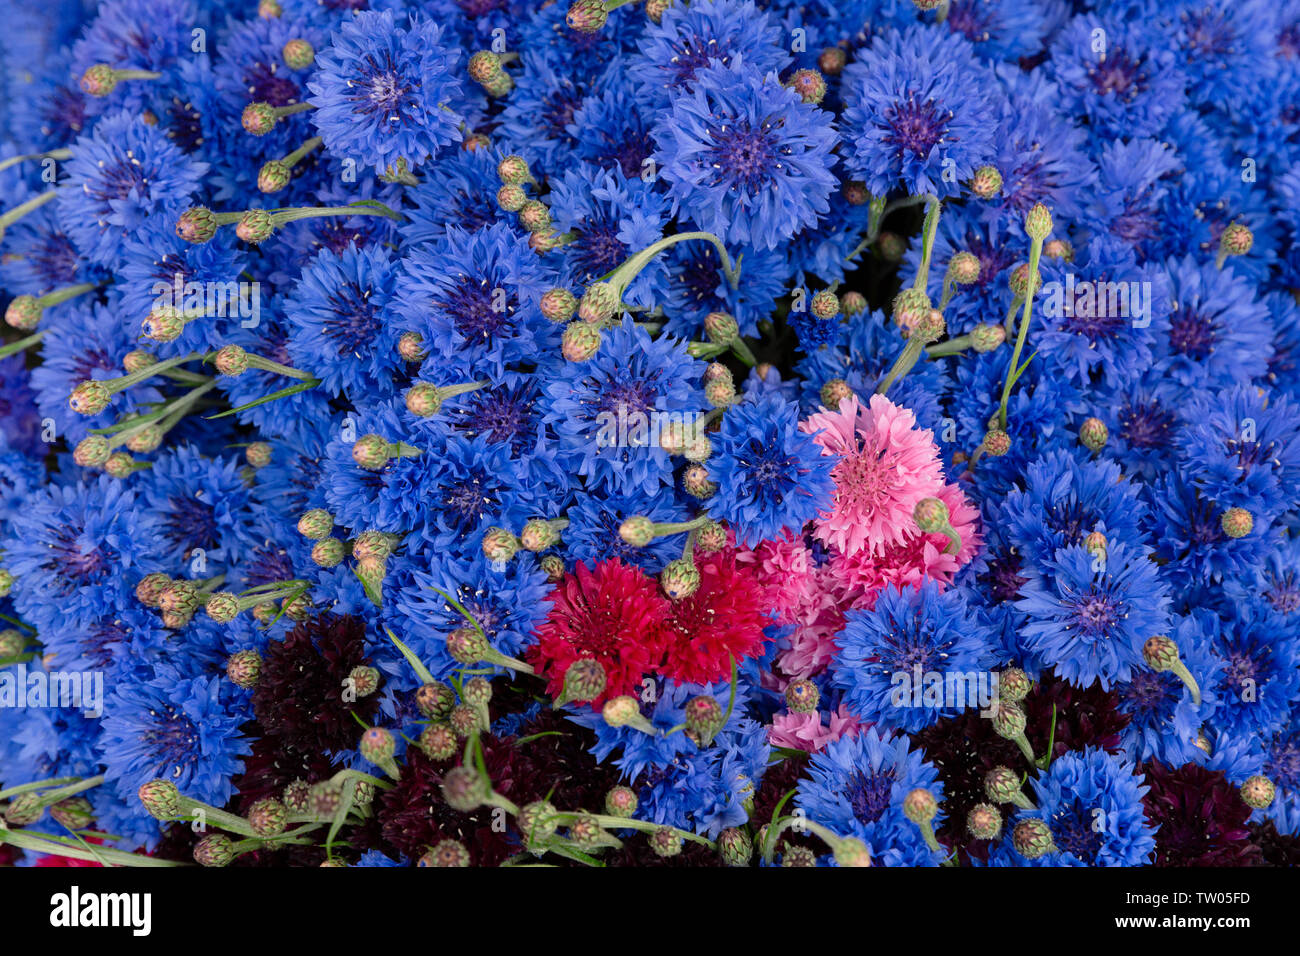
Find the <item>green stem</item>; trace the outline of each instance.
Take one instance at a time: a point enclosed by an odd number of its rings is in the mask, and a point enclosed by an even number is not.
[[[927,210],[923,230],[923,247],[922,258],[914,284],[914,288],[925,291],[927,287],[934,243],[942,205],[941,201],[933,196],[929,196]]]
[[[1003,430],[1007,428],[1007,406],[1013,384],[1019,368],[1019,359],[1023,349],[1032,316],[1033,301],[1038,291],[1035,280],[1038,270],[1042,247],[1044,242],[1043,238],[1032,238],[1024,310],[1017,336],[1016,342],[1001,397],[999,408],[999,420]]]
[[[906,344],[886,376],[876,388],[876,394],[885,394],[896,380],[906,375],[915,365],[925,347],[918,335],[914,333],[908,340]]]
[[[4,346],[0,348],[0,359],[2,359],[22,351],[42,341],[48,330],[43,330]]]
[[[25,161],[48,159],[63,160],[71,159],[73,154],[70,149],[56,149],[45,152],[27,154],[10,157],[0,162],[0,172]]]
[[[11,226],[29,213],[54,200],[58,194],[58,189],[54,188],[22,203],[0,216],[0,237]]]

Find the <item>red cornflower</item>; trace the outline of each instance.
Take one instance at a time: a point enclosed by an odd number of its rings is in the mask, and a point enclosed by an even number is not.
[[[668,641],[665,661],[659,672],[679,682],[706,683],[729,679],[732,656],[738,665],[745,659],[761,655],[765,640],[764,627],[773,622],[764,611],[770,602],[751,567],[737,564],[735,551],[727,550],[695,557],[700,576],[700,585],[692,595],[673,604],[667,627]]]
[[[538,675],[548,680],[548,694],[560,696],[568,667],[577,659],[593,658],[604,667],[607,678],[605,691],[591,704],[598,707],[611,697],[640,693],[642,678],[656,668],[663,657],[666,621],[670,612],[669,602],[659,591],[656,583],[636,567],[611,558],[590,569],[581,562],[551,593],[552,610],[538,630],[536,644],[529,650],[529,661],[537,670]]]

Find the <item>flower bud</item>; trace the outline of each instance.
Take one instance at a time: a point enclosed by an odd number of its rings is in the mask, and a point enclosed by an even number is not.
[[[706,468],[698,464],[692,464],[683,471],[682,482],[684,490],[690,495],[698,499],[706,499],[712,496],[717,490],[717,485],[710,479]]]
[[[232,862],[236,855],[232,841],[223,834],[209,834],[197,842],[193,849],[193,857],[196,862],[205,867],[223,867]]]
[[[906,817],[913,822],[919,824],[924,824],[933,820],[938,811],[938,804],[934,796],[929,790],[922,788],[916,788],[906,794],[903,801],[903,810]]]
[[[1171,671],[1179,665],[1180,657],[1177,644],[1166,635],[1154,635],[1145,642],[1143,648],[1143,657],[1148,666],[1159,672]]]
[[[318,566],[324,568],[335,568],[342,562],[345,555],[345,544],[337,538],[330,537],[319,540],[313,547],[311,551],[311,559]]]
[[[513,184],[504,184],[498,190],[496,196],[497,203],[500,208],[508,212],[519,213],[528,201],[528,196],[520,185]]]
[[[135,592],[137,599],[147,607],[159,607],[161,592],[171,584],[171,580],[166,574],[159,572],[154,572],[144,576],[136,585]]]
[[[820,691],[814,682],[805,678],[795,678],[788,683],[784,693],[784,699],[789,710],[794,713],[811,713],[817,710],[820,699]]]
[[[281,160],[274,159],[266,162],[259,171],[257,182],[259,191],[270,194],[282,191],[289,185],[292,177],[292,168]]]
[[[608,13],[605,9],[603,0],[574,0],[566,14],[566,23],[571,30],[584,33],[596,33],[604,26],[608,19]]]
[[[415,701],[418,709],[423,716],[438,721],[445,719],[455,705],[456,700],[455,695],[451,688],[441,682],[436,681],[423,684],[416,690]]]
[[[717,839],[717,848],[725,865],[732,867],[748,867],[753,854],[753,843],[743,830],[733,827],[722,830]]]
[[[444,800],[452,809],[462,812],[470,812],[479,807],[487,798],[490,792],[488,784],[472,766],[460,765],[450,769],[444,776],[441,788]]]
[[[505,157],[498,163],[497,170],[499,178],[503,183],[520,184],[531,180],[532,176],[526,161],[522,156],[513,154]]]
[[[839,408],[840,403],[846,399],[854,397],[854,393],[846,381],[842,379],[832,379],[825,383],[821,388],[819,397],[824,407],[834,410]]]
[[[460,747],[459,740],[449,724],[443,721],[428,724],[421,733],[418,742],[419,748],[432,760],[440,762],[449,759],[459,751]]]
[[[273,449],[270,443],[262,441],[249,443],[245,450],[245,457],[251,467],[258,469],[263,468],[271,463],[273,455]]]
[[[1025,224],[1025,230],[1030,239],[1045,240],[1052,230],[1053,226],[1051,215],[1044,204],[1036,203],[1026,215]]]
[[[909,287],[900,292],[894,299],[892,307],[892,316],[896,325],[909,333],[930,317],[932,306],[929,297],[922,289]]]
[[[866,298],[861,293],[854,291],[850,291],[839,297],[841,309],[844,315],[851,317],[861,314],[866,311],[868,304]]]
[[[818,57],[818,68],[824,75],[837,76],[842,73],[847,63],[847,55],[844,49],[837,47],[831,47],[823,50]]]
[[[295,813],[304,813],[310,808],[310,801],[311,788],[305,781],[298,779],[293,781],[283,789],[281,799],[289,810]]]
[[[549,210],[543,202],[530,198],[518,210],[519,223],[528,231],[532,233],[549,231],[552,226],[552,222]]]
[[[1276,785],[1266,776],[1256,774],[1248,778],[1241,787],[1240,792],[1243,800],[1250,808],[1261,810],[1267,808],[1274,800],[1276,793]]]
[[[786,844],[783,850],[781,863],[782,867],[816,867],[816,856],[813,851],[805,847]]]
[[[312,509],[305,513],[298,521],[297,530],[305,537],[311,540],[320,540],[326,538],[331,532],[334,526],[333,517],[323,509]]]
[[[1000,429],[990,429],[985,434],[982,444],[985,453],[993,457],[999,457],[1008,453],[1011,447],[1011,439],[1007,432]]]
[[[988,840],[995,839],[1001,834],[1002,826],[1002,819],[1001,814],[997,807],[986,803],[978,803],[967,813],[967,829],[974,838]]]
[[[689,700],[685,707],[685,723],[687,736],[701,747],[707,747],[722,726],[724,715],[722,707],[716,699],[709,695],[699,695]]]
[[[291,70],[304,70],[310,68],[315,60],[315,50],[309,42],[300,38],[294,38],[286,42],[282,49],[282,55],[285,63]]]
[[[634,792],[628,787],[620,785],[612,788],[608,791],[605,801],[605,809],[607,815],[628,819],[632,817],[638,807],[638,800]]]
[[[840,314],[840,304],[838,296],[830,290],[821,290],[812,297],[810,304],[810,313],[818,319],[829,320]]]
[[[1253,235],[1250,229],[1242,223],[1232,223],[1226,227],[1221,236],[1219,249],[1222,256],[1242,255],[1250,251],[1253,245]]]
[[[660,574],[660,582],[665,594],[675,601],[688,598],[696,592],[700,583],[700,575],[698,570],[690,559],[682,558],[669,563]]]
[[[987,165],[975,170],[970,184],[972,192],[981,199],[991,199],[1001,190],[1003,183],[1002,175],[995,167]]]
[[[947,268],[947,272],[953,282],[959,285],[967,285],[975,283],[979,278],[981,269],[979,259],[970,252],[959,251],[950,258]]]
[[[1023,735],[1028,721],[1023,710],[1017,703],[1007,700],[1000,700],[992,718],[993,729],[997,735],[1006,739],[1014,739]]]
[[[213,359],[213,364],[220,374],[233,377],[241,375],[249,368],[249,361],[246,351],[240,345],[232,344],[223,347],[217,351]]]
[[[381,727],[370,727],[362,735],[359,746],[359,752],[364,759],[371,763],[378,764],[392,758],[395,752],[395,741],[391,732]]]
[[[578,305],[578,299],[566,289],[556,287],[551,289],[544,293],[540,300],[540,309],[543,315],[549,320],[556,323],[564,323],[569,321],[576,312]]]
[[[1052,239],[1045,243],[1043,249],[1043,255],[1049,258],[1068,262],[1072,262],[1074,258],[1074,249],[1068,241],[1061,239]]]
[[[170,781],[155,779],[140,786],[137,792],[138,797],[148,813],[157,819],[165,821],[178,817],[181,809],[181,796],[176,786]]]
[[[226,669],[227,676],[238,686],[245,689],[250,689],[255,686],[259,679],[262,666],[262,658],[256,650],[250,649],[236,652],[228,659]]]
[[[706,399],[711,406],[717,408],[727,407],[734,404],[736,395],[733,380],[729,379],[718,379],[707,383],[704,388]]]
[[[192,581],[180,579],[171,581],[159,594],[159,606],[162,610],[187,616],[193,614],[200,607],[200,600],[197,587]]]
[[[390,459],[390,443],[385,439],[377,434],[369,433],[358,438],[352,447],[352,456],[356,464],[363,469],[373,471],[379,471],[384,468]]]
[[[585,362],[595,356],[601,345],[601,332],[595,325],[582,321],[569,323],[563,334],[561,351],[564,358],[571,362]]]
[[[507,530],[497,527],[491,527],[485,532],[482,543],[482,550],[486,558],[493,563],[509,561],[517,553],[519,545],[516,537]]]
[[[276,836],[284,831],[289,813],[288,808],[279,800],[272,797],[268,797],[257,801],[249,809],[247,818],[251,828],[260,836]]]
[[[1008,767],[1000,766],[994,768],[987,773],[984,779],[984,786],[985,792],[990,799],[998,803],[1009,803],[1020,794],[1020,784],[1018,775]]]
[[[422,336],[417,332],[409,331],[402,334],[398,343],[398,352],[401,358],[408,362],[420,362],[428,355],[422,347]]]
[[[1221,518],[1221,526],[1223,531],[1229,538],[1238,539],[1250,534],[1253,529],[1253,517],[1248,511],[1239,507],[1231,507],[1224,512]]]
[[[871,863],[870,853],[869,849],[862,841],[855,838],[843,838],[836,845],[833,852],[837,865],[844,867],[869,867]]]
[[[528,803],[521,807],[516,817],[516,822],[524,841],[525,847],[532,849],[539,848],[556,833],[559,824],[556,808],[545,799]]]
[[[887,263],[894,264],[901,262],[907,250],[907,241],[902,237],[892,232],[884,231],[879,234],[876,245],[877,251],[880,258]]]
[[[739,327],[736,319],[728,313],[720,312],[711,312],[706,315],[704,322],[705,332],[710,341],[718,345],[730,345],[739,338]]]
[[[107,408],[111,394],[107,386],[102,382],[94,380],[89,380],[81,383],[74,388],[68,400],[69,407],[80,415],[93,416],[98,414]]]
[[[447,638],[447,647],[449,655],[459,663],[467,665],[477,664],[485,659],[489,651],[489,646],[484,636],[477,629],[470,627],[461,627],[452,631]]]
[[[1008,285],[1015,296],[1020,299],[1026,298],[1029,290],[1029,263],[1020,263],[1010,273],[1008,277]],[[1035,277],[1034,289],[1035,293],[1042,288],[1042,282],[1041,273],[1037,273]]]
[[[1027,859],[1036,859],[1056,849],[1051,832],[1046,823],[1038,818],[1028,818],[1016,825],[1012,832],[1012,843],[1017,852]]]
[[[275,227],[274,221],[271,214],[262,209],[252,209],[245,213],[236,226],[236,234],[238,238],[247,243],[257,245],[269,238]]]
[[[356,694],[359,698],[367,697],[375,692],[379,687],[381,676],[376,668],[364,665],[359,665],[350,670],[349,679]]]
[[[800,69],[793,74],[785,85],[794,90],[804,103],[814,105],[820,104],[827,93],[827,84],[824,78],[818,71],[810,69]]]
[[[619,532],[621,539],[630,546],[639,548],[648,546],[655,537],[653,521],[647,517],[639,515],[633,515],[624,520],[620,525]]]
[[[542,519],[533,519],[525,523],[519,535],[519,541],[522,547],[531,552],[541,552],[554,545],[559,541],[559,535],[550,522]]]
[[[215,216],[209,208],[201,206],[196,206],[188,209],[179,216],[175,229],[177,235],[185,241],[192,244],[205,244],[213,238],[218,228]]]
[[[156,450],[161,445],[164,435],[161,427],[153,423],[149,423],[134,430],[126,442],[126,447],[133,452],[142,453],[148,453]]]
[[[43,313],[43,308],[35,297],[26,293],[15,297],[8,306],[5,313],[5,321],[13,328],[24,331],[30,331],[36,328]]]
[[[18,657],[26,646],[26,640],[17,629],[7,628],[0,632],[0,660]]]
[[[4,568],[0,568],[0,597],[7,597],[10,593],[15,580],[11,572]]]
[[[441,841],[421,856],[416,865],[420,867],[455,868],[469,867],[471,857],[468,850],[459,840],[447,839]]]
[[[1024,670],[1014,667],[1008,667],[999,674],[998,681],[998,699],[1016,703],[1023,701],[1028,695],[1032,689],[1033,683]]]
[[[81,467],[95,468],[102,467],[112,452],[107,439],[101,435],[90,435],[77,444],[73,454],[74,461]]]
[[[696,531],[696,546],[701,552],[712,553],[720,551],[726,546],[728,537],[726,528],[721,524],[715,521],[709,520]]]
[[[656,855],[662,858],[676,857],[681,851],[684,839],[670,826],[659,826],[650,833],[648,840],[650,846]]]
[[[241,124],[246,131],[255,136],[263,136],[269,133],[275,126],[278,120],[275,108],[268,102],[254,102],[245,107],[241,116]]]
[[[599,697],[605,690],[607,683],[607,676],[604,668],[599,661],[589,658],[582,658],[571,663],[565,673],[562,695],[563,702],[590,702]]]
[[[1104,422],[1095,417],[1089,417],[1081,425],[1078,435],[1080,443],[1093,452],[1099,452],[1106,445],[1108,438],[1108,429]]]
[[[80,79],[79,84],[82,91],[88,95],[96,97],[105,97],[112,93],[118,83],[115,71],[110,65],[100,63],[87,68]]]
[[[555,554],[543,555],[539,561],[539,565],[551,584],[557,584],[564,578],[566,573],[563,559]]]
[[[216,592],[209,596],[204,606],[205,613],[215,622],[223,624],[233,621],[239,612],[239,600],[235,594],[228,592]]]
[[[607,700],[602,709],[602,717],[606,724],[615,728],[626,726],[641,715],[640,707],[636,699],[630,695],[623,695]]]
[[[96,818],[90,801],[84,797],[72,796],[50,806],[50,812],[53,819],[70,830],[77,830],[84,829],[92,825]]]
[[[982,323],[975,326],[971,333],[972,346],[977,353],[985,353],[993,351],[1000,347],[1006,340],[1006,333],[1003,325]]]

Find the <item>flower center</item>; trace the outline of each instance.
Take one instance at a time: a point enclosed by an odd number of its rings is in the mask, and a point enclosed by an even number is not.
[[[1170,343],[1172,349],[1197,361],[1203,361],[1213,352],[1217,333],[1212,320],[1208,317],[1190,308],[1180,309],[1171,322]]]
[[[877,822],[889,806],[893,779],[892,773],[872,773],[870,776],[859,770],[850,776],[846,788],[843,792],[848,798],[855,818],[865,826]]]
[[[731,189],[741,188],[752,194],[769,186],[774,179],[773,171],[780,168],[779,153],[788,153],[788,147],[778,151],[772,141],[773,124],[765,119],[758,129],[752,128],[746,120],[729,125],[725,122],[708,132],[714,144],[712,165],[715,171],[712,178],[712,186],[726,185]]]
[[[886,141],[898,146],[900,150],[910,152],[920,158],[927,158],[931,151],[941,140],[946,129],[947,118],[932,100],[918,103],[910,93],[907,101],[891,106],[885,114],[891,131],[886,135]]]

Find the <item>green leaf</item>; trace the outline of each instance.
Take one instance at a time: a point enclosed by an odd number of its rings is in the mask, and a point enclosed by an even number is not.
[[[445,592],[435,587],[430,588],[441,596],[468,621],[473,625],[480,635],[486,638],[485,632],[477,620],[464,608],[462,604]]]
[[[229,416],[278,399],[288,397],[311,389],[320,384],[319,380],[313,378],[285,388],[271,394],[242,405],[211,416],[205,416],[205,420],[213,420]]]
[[[395,636],[391,629],[385,628],[386,632],[389,638],[403,655],[423,683],[435,683],[435,678],[414,652]]]

